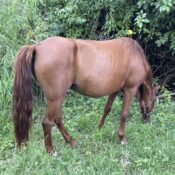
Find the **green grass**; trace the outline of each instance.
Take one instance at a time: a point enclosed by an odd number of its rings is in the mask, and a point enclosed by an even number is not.
[[[45,25],[37,10],[35,1],[26,1],[12,0],[0,1],[0,87],[0,175],[79,175],[79,174],[92,175],[174,175],[175,169],[175,114],[175,103],[171,101],[168,91],[164,92],[165,98],[157,103],[151,117],[150,123],[144,124],[141,121],[140,113],[138,108],[138,104],[135,100],[130,111],[126,128],[126,133],[129,143],[128,145],[122,146],[117,138],[118,124],[121,105],[121,99],[118,97],[115,101],[113,108],[104,126],[100,131],[96,126],[103,112],[103,107],[106,101],[105,98],[94,99],[81,96],[72,92],[67,95],[63,105],[63,119],[66,127],[78,143],[77,147],[72,149],[67,145],[55,126],[52,131],[54,149],[58,152],[58,157],[50,156],[46,153],[44,145],[43,133],[41,123],[45,109],[45,101],[41,99],[41,93],[35,100],[35,105],[33,113],[33,117],[32,128],[28,145],[19,151],[15,146],[11,113],[12,99],[12,83],[13,79],[12,72],[12,66],[15,55],[20,45],[37,41],[50,35],[47,31],[48,26]],[[33,29],[29,24],[30,17],[32,17],[34,24]]]
[[[141,122],[138,104],[134,101],[129,115],[126,129],[126,133],[129,143],[128,145],[122,146],[117,137],[117,133],[119,117],[119,113],[121,105],[121,99],[117,98],[113,106],[112,112],[107,119],[104,126],[100,131],[97,127],[98,121],[102,113],[104,104],[106,100],[105,98],[94,99],[81,96],[75,93],[72,93],[67,96],[63,105],[63,117],[66,127],[78,143],[77,147],[73,149],[67,145],[55,126],[52,131],[54,148],[58,153],[57,157],[50,156],[46,153],[44,145],[42,128],[41,123],[44,112],[44,103],[40,107],[41,101],[37,100],[33,116],[33,123],[30,140],[29,144],[20,150],[16,149],[14,145],[14,139],[12,125],[11,121],[0,127],[3,131],[7,129],[6,135],[1,135],[1,142],[0,149],[1,153],[0,164],[0,174],[15,175],[41,174],[45,175],[56,174],[69,174],[73,175],[80,174],[109,174],[122,175],[126,174],[141,175],[141,174],[148,175],[166,175],[174,174],[175,170],[175,152],[174,148],[175,142],[175,129],[174,102],[168,100],[167,102],[161,101],[157,103],[154,111],[151,117],[151,122],[145,125]]]

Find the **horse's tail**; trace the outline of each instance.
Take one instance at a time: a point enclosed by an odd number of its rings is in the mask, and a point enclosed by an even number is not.
[[[16,140],[18,146],[21,146],[22,143],[28,141],[29,137],[29,131],[31,123],[32,113],[33,96],[32,89],[32,73],[34,69],[35,50],[34,45],[30,45],[32,46],[24,46],[20,49],[16,58],[16,60],[14,68],[15,78],[14,76],[13,95],[13,110],[12,112],[14,125],[14,129]]]

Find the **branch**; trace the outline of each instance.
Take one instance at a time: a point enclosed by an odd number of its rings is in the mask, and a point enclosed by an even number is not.
[[[165,95],[161,94],[155,97],[158,99],[162,99],[165,98]],[[170,92],[171,97],[175,97],[175,92],[171,93]]]

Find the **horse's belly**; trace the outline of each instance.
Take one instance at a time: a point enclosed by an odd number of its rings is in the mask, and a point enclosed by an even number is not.
[[[79,81],[75,84],[72,87],[72,89],[80,93],[81,94],[93,97],[106,96],[111,94],[120,90],[122,86],[122,82],[121,78],[106,77],[102,77],[104,76],[96,78],[94,77],[92,77],[86,78]]]
[[[95,44],[94,47],[85,47],[80,50],[79,48],[79,53],[76,62],[76,71],[74,83],[76,88],[74,89],[77,91],[81,93],[82,94],[94,97],[103,96],[105,96],[113,93],[120,90],[122,86],[122,83],[126,74],[127,61],[126,60],[123,64],[123,60],[119,59],[115,53],[114,51],[107,47],[99,47],[95,48]]]

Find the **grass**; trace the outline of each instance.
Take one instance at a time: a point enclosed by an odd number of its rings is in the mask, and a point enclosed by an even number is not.
[[[43,133],[41,123],[45,109],[45,101],[41,97],[41,93],[35,100],[35,105],[33,113],[33,117],[32,128],[28,145],[19,150],[15,147],[15,143],[11,115],[12,83],[13,79],[12,72],[12,66],[15,55],[20,45],[33,42],[49,36],[46,29],[47,27],[38,13],[35,1],[26,1],[12,0],[14,1],[7,0],[0,2],[0,33],[0,175],[70,175],[84,175],[82,174],[91,175],[158,175],[174,175],[175,169],[175,151],[174,147],[175,143],[175,112],[174,103],[171,99],[167,91],[164,92],[165,98],[157,103],[154,111],[151,116],[151,121],[147,125],[141,122],[137,101],[133,103],[130,111],[126,128],[126,135],[130,144],[122,146],[117,137],[118,124],[121,105],[121,99],[118,97],[115,101],[113,108],[104,126],[100,131],[96,126],[103,112],[103,107],[106,100],[105,98],[94,99],[81,96],[71,92],[67,95],[63,105],[63,119],[66,127],[78,143],[77,147],[72,149],[67,145],[55,126],[52,131],[53,143],[55,149],[58,153],[58,157],[50,156],[46,153],[44,145]],[[35,27],[31,28],[28,22],[31,16]]]
[[[52,131],[54,147],[58,153],[57,157],[47,155],[44,147],[42,125],[41,127],[42,116],[44,113],[44,105],[40,106],[41,101],[36,100],[34,113],[33,114],[33,123],[29,145],[19,150],[14,146],[14,140],[12,131],[12,124],[10,120],[6,125],[8,131],[6,135],[1,136],[2,141],[0,148],[1,152],[0,165],[0,173],[4,175],[13,175],[17,174],[26,175],[30,174],[35,175],[41,174],[46,175],[55,174],[69,174],[73,175],[80,174],[110,174],[121,175],[125,174],[142,175],[153,175],[160,174],[158,175],[174,174],[175,168],[175,153],[174,149],[175,139],[175,129],[174,102],[170,101],[167,102],[161,101],[157,103],[154,111],[151,117],[151,122],[147,124],[141,123],[139,110],[136,102],[133,103],[129,116],[126,129],[126,134],[130,144],[124,146],[120,144],[117,135],[119,116],[118,117],[121,104],[121,99],[117,98],[113,106],[112,111],[107,120],[104,126],[100,131],[97,127],[97,124],[101,114],[102,114],[105,98],[93,99],[81,96],[75,93],[72,93],[67,96],[63,105],[63,116],[64,122],[69,131],[73,136],[77,140],[78,144],[76,148],[72,149],[67,145],[55,126]],[[4,137],[7,142],[3,142]],[[3,130],[7,130],[4,128],[1,126]]]

